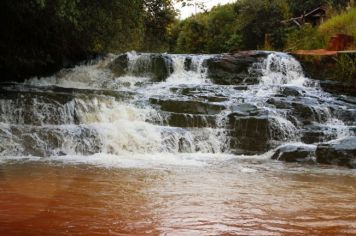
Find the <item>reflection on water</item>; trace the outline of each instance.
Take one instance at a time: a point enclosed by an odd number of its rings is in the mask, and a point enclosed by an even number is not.
[[[57,164],[32,161],[28,162],[9,162],[1,164],[0,168],[0,231],[1,235],[66,235],[71,234],[94,235],[229,235],[255,235],[356,234],[356,173],[349,170],[334,170],[311,167],[287,166],[276,162],[260,163],[256,161],[226,160],[214,165],[198,166],[168,166],[156,168],[103,168],[80,164],[76,165]]]

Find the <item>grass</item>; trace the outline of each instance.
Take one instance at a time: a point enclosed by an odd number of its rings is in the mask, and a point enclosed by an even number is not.
[[[319,27],[318,32],[325,38],[329,38],[336,34],[341,33],[353,36],[355,40],[355,41],[352,46],[353,49],[356,49],[356,7],[355,7],[350,10],[342,13],[331,18],[326,21]]]

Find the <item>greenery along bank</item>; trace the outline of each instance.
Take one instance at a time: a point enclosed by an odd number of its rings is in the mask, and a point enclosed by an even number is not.
[[[102,0],[98,1],[82,0],[2,0],[0,4],[0,19],[3,24],[0,30],[0,62],[1,80],[19,80],[30,76],[50,74],[64,66],[71,65],[79,61],[101,53],[143,49],[150,50],[154,48],[163,47],[166,40],[168,26],[174,19],[176,14],[170,0]]]
[[[1,0],[0,5],[0,18],[3,24],[0,30],[0,69],[2,73],[2,80],[21,80],[30,76],[51,74],[62,67],[70,66],[80,61],[91,57],[109,52],[123,52],[131,50],[155,52],[194,53],[221,53],[241,50],[258,49],[289,50],[323,48],[331,35],[337,32],[347,33],[356,36],[355,27],[356,10],[345,11],[351,0],[238,0],[234,3],[215,7],[211,10],[183,20],[177,19],[177,13],[173,6],[173,0],[103,0],[99,1],[83,0]],[[291,24],[282,24],[284,20],[297,16],[314,9],[321,5],[326,5],[328,9],[328,20],[319,27],[306,24],[301,27]],[[188,5],[193,0],[177,0]]]
[[[348,28],[350,31],[356,28],[350,16],[345,19],[337,21],[337,24],[333,24],[328,21],[319,29],[308,24],[298,27],[295,23],[283,24],[284,21],[293,17],[300,16],[321,6],[327,7],[327,14],[326,18],[332,18],[344,12],[350,4],[350,0],[240,0],[234,3],[226,5],[214,7],[211,11],[196,15],[175,24],[171,32],[172,41],[170,50],[179,53],[196,53],[200,52],[211,53],[220,53],[230,51],[257,49],[291,50],[324,47],[328,38],[334,33],[339,31],[340,27]]]

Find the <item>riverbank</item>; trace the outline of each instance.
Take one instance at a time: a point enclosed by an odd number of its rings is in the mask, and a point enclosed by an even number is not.
[[[301,50],[290,53],[294,56],[300,61],[307,76],[314,79],[322,81],[321,84],[328,90],[335,93],[349,95],[356,95],[356,51],[330,51],[322,49],[320,50]]]

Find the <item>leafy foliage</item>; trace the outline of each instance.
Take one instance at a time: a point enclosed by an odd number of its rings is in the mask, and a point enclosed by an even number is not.
[[[214,7],[210,12],[198,14],[179,23],[175,28],[179,28],[180,33],[174,35],[176,42],[176,46],[172,50],[178,52],[193,52],[218,53],[237,50],[263,48],[265,41],[265,36],[269,35],[271,42],[272,48],[279,48],[283,47],[284,41],[284,29],[280,26],[280,22],[289,14],[288,10],[288,6],[284,0],[243,0],[236,3]]]
[[[145,8],[144,21],[145,35],[141,50],[146,51],[164,51],[168,48],[169,40],[169,31],[172,24],[175,20],[176,12],[172,5],[171,0],[146,0],[144,3]]]
[[[237,13],[238,17],[238,28],[242,36],[242,43],[243,41],[242,49],[251,49],[262,48],[264,45],[266,33],[270,36],[271,44],[272,48],[279,48],[283,47],[283,29],[280,22],[284,19],[284,14],[283,9],[279,3],[279,1],[265,0],[242,0],[236,4],[235,9]]]
[[[310,25],[306,25],[301,28],[297,28],[291,29],[291,30],[288,34],[286,46],[286,50],[289,51],[294,51],[300,49],[306,50],[317,49],[325,48],[326,44],[326,39],[320,34],[316,28],[314,28]]]
[[[0,20],[4,23],[0,30],[0,69],[3,73],[3,77],[11,80],[19,79],[37,74],[53,73],[57,69],[77,61],[99,53],[124,51],[142,48],[145,42],[149,43],[158,39],[160,43],[165,40],[166,28],[174,19],[174,12],[170,0],[102,0],[98,1],[84,0],[1,0],[0,5]]]

